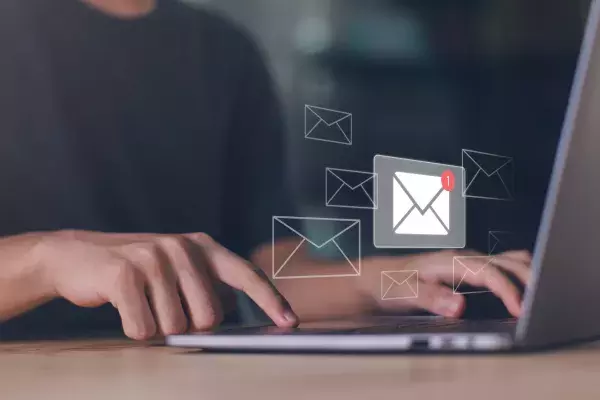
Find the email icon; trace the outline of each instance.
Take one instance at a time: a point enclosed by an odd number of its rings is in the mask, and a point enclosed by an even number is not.
[[[499,254],[511,250],[517,250],[512,244],[514,235],[512,232],[502,231],[489,231],[488,236],[488,255]]]
[[[394,175],[394,207],[393,218],[394,232],[398,234],[423,235],[448,235],[451,226],[450,215],[450,197],[449,192],[443,189],[440,176],[435,176],[398,172]]]
[[[464,248],[466,241],[466,199],[462,194],[464,172],[461,167],[416,160],[377,155],[374,159],[374,172],[377,178],[377,188],[376,192],[377,206],[374,212],[374,246],[380,248]]]
[[[466,178],[466,183],[463,195],[466,197],[493,200],[514,200],[514,162],[512,158],[504,156],[464,149],[462,152],[462,163],[465,170]]]
[[[290,236],[298,239],[298,245],[286,252],[276,250],[273,245],[272,262],[273,279],[298,279],[359,277],[361,273],[361,220],[321,218],[274,216],[273,221],[273,243],[275,238],[284,235]],[[325,255],[327,259],[336,259],[330,263],[325,262],[314,265],[305,262],[305,254],[312,254]]]
[[[361,209],[377,209],[376,192],[377,177],[374,173],[340,169],[330,168],[326,168],[326,206],[331,207],[335,207]]]
[[[494,257],[480,256],[462,256],[453,258],[453,292],[456,294],[472,294],[487,293],[491,291],[487,290],[478,290],[474,288],[468,283],[470,278],[478,278],[478,281],[481,282],[486,273],[485,269],[494,264]]]
[[[381,272],[381,300],[397,300],[414,299],[418,298],[419,289],[418,288],[418,271],[414,270],[406,270],[402,271],[385,271]]]
[[[324,108],[310,105],[305,105],[305,139],[348,145],[352,145],[352,140],[353,118],[351,113]]]

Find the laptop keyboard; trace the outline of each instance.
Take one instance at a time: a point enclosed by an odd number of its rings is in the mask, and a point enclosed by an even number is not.
[[[224,335],[300,335],[371,335],[394,334],[444,333],[510,333],[514,331],[517,319],[487,320],[455,320],[440,318],[396,318],[385,322],[377,323],[365,323],[358,327],[346,328],[324,326],[320,327],[301,327],[294,329],[278,328],[273,326],[263,327],[253,327],[222,329],[214,333]]]

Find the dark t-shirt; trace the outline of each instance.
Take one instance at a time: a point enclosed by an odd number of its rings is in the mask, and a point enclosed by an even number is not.
[[[270,240],[272,215],[289,212],[283,189],[283,125],[271,81],[258,49],[244,32],[217,15],[166,0],[160,1],[157,10],[142,18],[126,20],[105,15],[76,0],[3,0],[0,12],[0,178],[0,234],[9,235],[38,230],[81,229],[111,232],[206,232],[231,249],[245,256],[257,245]],[[35,313],[56,325],[62,324],[50,310]],[[99,311],[86,323],[105,322]],[[80,324],[85,319],[83,314],[74,319]]]

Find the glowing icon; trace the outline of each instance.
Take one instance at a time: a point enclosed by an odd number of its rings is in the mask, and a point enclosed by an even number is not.
[[[466,182],[463,194],[466,197],[493,200],[514,200],[514,176],[515,172],[513,159],[509,157],[465,149],[462,152],[462,162],[466,177]]]
[[[274,216],[273,221],[273,244],[279,233],[291,234],[299,239],[299,244],[285,255],[280,251],[272,253],[273,269],[273,279],[341,278],[346,277],[357,277],[361,275],[361,220],[320,218],[294,217]],[[312,251],[325,252],[337,258],[339,262],[332,263],[328,269],[322,266],[312,266],[301,257],[301,262],[295,262],[296,257],[305,252]],[[305,232],[308,224],[318,227],[312,232]]]
[[[353,118],[351,113],[324,108],[310,105],[305,105],[305,139],[348,145],[352,145],[353,137]]]
[[[374,171],[377,176],[377,192],[378,206],[374,213],[374,246],[380,248],[464,248],[466,240],[466,199],[462,196],[463,178],[462,167],[379,155],[374,158]]]
[[[490,255],[499,254],[508,251],[512,250],[516,250],[520,247],[514,245],[515,240],[515,236],[513,232],[501,231],[488,231],[488,254]]]
[[[405,270],[401,271],[385,271],[381,272],[381,300],[397,300],[414,299],[418,298],[419,289],[418,288],[418,270]]]
[[[373,209],[377,208],[376,194],[375,189],[377,182],[377,176],[370,172],[366,172],[340,169],[330,168],[326,168],[326,206],[331,207],[351,208],[360,209]]]
[[[394,233],[399,234],[422,235],[448,235],[450,228],[450,199],[449,192],[442,187],[440,176],[435,176],[409,173],[397,172],[394,177],[394,202],[393,217]]]
[[[492,265],[494,261],[494,257],[480,256],[462,256],[453,258],[453,292],[456,294],[472,294],[487,293],[491,291],[480,289],[481,290],[473,289],[468,283],[469,281],[475,279],[478,281],[482,281],[486,273],[486,269]]]

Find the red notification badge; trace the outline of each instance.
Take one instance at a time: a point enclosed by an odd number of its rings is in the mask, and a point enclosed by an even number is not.
[[[447,170],[441,175],[442,185],[443,189],[449,192],[453,191],[455,187],[455,176],[451,170]]]

